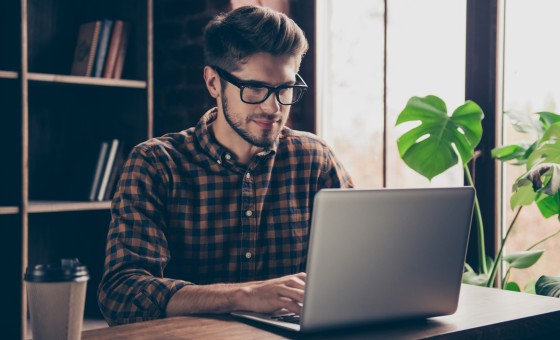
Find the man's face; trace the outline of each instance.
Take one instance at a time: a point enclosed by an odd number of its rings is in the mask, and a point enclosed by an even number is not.
[[[259,104],[247,104],[241,100],[239,88],[225,81],[222,88],[221,105],[225,120],[233,131],[249,144],[260,147],[268,147],[274,144],[286,122],[289,116],[290,106],[280,104],[277,100],[276,96],[273,92],[265,101]],[[248,58],[246,63],[242,65],[241,70],[230,73],[243,81],[255,82],[274,87],[286,84],[295,84],[297,67],[295,58],[286,56],[274,56],[264,53],[259,53]]]

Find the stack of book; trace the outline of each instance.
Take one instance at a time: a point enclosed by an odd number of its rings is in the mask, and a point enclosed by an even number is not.
[[[102,201],[111,200],[117,185],[118,179],[124,163],[124,151],[123,144],[119,139],[114,139],[111,141],[102,142],[100,146],[99,152],[89,196],[89,201]]]
[[[72,75],[120,79],[122,74],[129,37],[129,24],[121,20],[116,20],[104,19],[82,24],[79,30],[78,37],[75,49],[71,72]]]

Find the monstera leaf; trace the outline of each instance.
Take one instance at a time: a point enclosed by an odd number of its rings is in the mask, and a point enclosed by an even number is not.
[[[462,283],[479,286],[485,287],[488,280],[489,276],[490,275],[482,273],[480,274],[475,272],[473,268],[465,261],[465,270],[462,276]],[[487,256],[487,267],[491,267],[493,264],[493,259]]]
[[[514,130],[521,133],[535,133],[540,137],[544,132],[543,121],[541,121],[538,113],[534,114],[528,114],[524,112],[516,110],[511,110],[504,113],[509,119]],[[544,118],[548,119],[549,115]]]
[[[560,164],[560,121],[551,125],[547,130],[539,142],[535,150],[531,154],[527,161],[527,170],[529,170],[535,166],[539,164],[546,163],[551,163]]]
[[[484,287],[485,287],[488,280],[489,275],[487,274],[478,274],[475,272],[464,272],[462,278],[462,283],[479,286]]]
[[[420,125],[414,127],[400,137],[397,141],[400,156],[409,167],[430,180],[458,163],[459,157],[463,166],[472,159],[475,148],[480,141],[482,134],[482,127],[483,111],[477,104],[471,101],[466,102],[449,115],[445,104],[441,99],[435,96],[430,95],[425,97],[412,97],[398,117],[396,125],[408,122],[420,122]]]
[[[512,208],[518,205],[529,205],[531,201],[535,201],[542,215],[547,218],[560,213],[560,122],[555,121],[556,117],[549,113],[541,113],[541,119],[544,125],[548,127],[534,150],[527,159],[527,173],[519,177],[514,184],[513,189],[514,192],[511,198],[511,204]]]
[[[535,286],[536,288],[536,294],[541,295],[555,297],[560,297],[560,277],[555,277],[543,275],[537,281]]]
[[[530,280],[525,286],[523,290],[526,293],[532,294],[536,294],[536,287],[535,289],[536,281],[534,280]]]
[[[536,113],[540,116],[539,120],[542,124],[545,130],[549,128],[551,125],[557,122],[560,122],[560,115],[554,113],[548,112],[538,112],[540,113]]]
[[[517,292],[521,292],[520,286],[515,282],[508,282],[505,286],[505,290],[513,291]]]
[[[558,193],[553,196],[541,195],[540,194],[536,201],[537,206],[543,217],[548,218],[552,216],[560,214],[560,194]],[[560,215],[558,217],[560,220]]]
[[[554,123],[560,122],[560,115],[549,112],[540,112],[533,114],[528,114],[513,110],[504,113],[509,117],[514,129],[521,133],[530,133],[537,136],[537,140],[530,142],[517,142],[496,148],[492,150],[492,157],[504,162],[514,160],[513,165],[525,165],[528,159],[536,149],[539,142],[543,136]]]
[[[533,251],[524,251],[512,252],[506,256],[504,256],[503,260],[508,263],[510,267],[522,269],[531,267],[533,265],[538,261],[543,254],[544,250],[537,250]]]
[[[513,186],[513,194],[510,200],[511,208],[522,205],[530,205],[535,201],[542,215],[547,218],[560,213],[560,164],[544,163],[535,166],[528,172],[517,179]]]
[[[527,143],[519,142],[521,143],[515,143],[501,147],[497,147],[491,151],[491,156],[501,161],[506,161],[515,160],[515,165],[521,165],[526,163],[528,156],[533,151],[536,146],[536,143],[531,144]]]

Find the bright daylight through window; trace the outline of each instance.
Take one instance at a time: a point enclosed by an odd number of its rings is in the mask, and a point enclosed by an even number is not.
[[[432,94],[444,99],[450,112],[464,102],[465,84],[465,58],[466,0],[457,1],[439,0],[388,0],[387,39],[387,139],[383,141],[384,51],[384,0],[365,1],[357,0],[328,0],[318,2],[318,94],[318,131],[333,147],[352,175],[357,187],[381,187],[383,183],[383,148],[387,147],[387,187],[411,187],[452,185],[460,187],[463,183],[462,168],[456,166],[433,179],[431,183],[413,171],[400,159],[396,146],[396,140],[410,125],[395,126],[396,119],[410,97]]]
[[[377,188],[383,186],[383,148],[387,149],[386,182],[388,187],[463,186],[463,174],[460,166],[456,166],[433,179],[431,183],[405,165],[398,155],[395,140],[411,127],[404,125],[395,128],[396,119],[410,97],[433,94],[445,100],[449,113],[465,101],[466,0],[457,1],[439,0],[388,0],[386,58],[384,59],[384,0],[326,0],[317,2],[318,12],[318,133],[332,145],[352,175],[358,188]],[[530,113],[545,111],[560,113],[560,94],[557,83],[560,78],[560,43],[539,37],[556,37],[560,31],[560,23],[556,17],[560,10],[560,2],[554,0],[512,1],[503,0],[505,14],[503,62],[503,94],[503,110]],[[534,204],[523,209],[508,240],[506,252],[525,250],[536,242],[557,231],[559,226],[557,217],[544,219]],[[521,287],[542,275],[557,275],[557,260],[560,256],[560,237],[555,237],[539,245],[545,252],[541,260],[533,267],[523,270],[512,270],[510,280],[518,282]],[[525,171],[524,167],[505,165],[503,173],[504,181],[502,192],[505,216],[503,223],[506,228],[515,215],[509,205],[512,185],[517,177]],[[504,117],[503,145],[525,140],[530,141],[537,137],[513,131],[511,121]],[[386,76],[386,103],[384,103],[384,76]],[[386,126],[386,140],[382,140],[384,126]],[[387,123],[383,121],[385,107],[387,112]]]
[[[560,33],[560,23],[557,18],[560,8],[560,2],[553,0],[533,0],[531,1],[505,1],[504,56],[503,110],[507,112],[512,111],[527,115],[544,111],[560,114],[560,93],[558,89],[558,79],[560,79],[560,45],[556,41],[544,37],[557,37]],[[534,203],[523,208],[516,221],[506,244],[506,251],[518,251],[525,250],[534,244],[559,230],[558,214],[545,220]],[[517,282],[522,290],[530,282],[537,279],[542,275],[558,276],[558,258],[560,258],[560,236],[555,236],[533,249],[545,249],[544,253],[537,263],[528,269],[513,269],[509,280]],[[526,171],[525,166],[515,166],[508,164],[503,170],[504,182],[503,193],[504,197],[505,229],[509,226],[517,209],[512,210],[509,203],[514,180]],[[511,144],[517,142],[533,142],[537,136],[531,133],[525,134],[514,131],[511,120],[505,116],[503,121],[504,137],[504,144]]]

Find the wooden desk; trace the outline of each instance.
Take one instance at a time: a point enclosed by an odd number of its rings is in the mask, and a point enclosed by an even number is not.
[[[486,338],[490,339],[505,338],[560,338],[560,299],[479,287],[463,285],[458,310],[454,315],[433,318],[418,322],[404,322],[381,325],[374,325],[357,329],[343,330],[323,334],[303,335],[287,331],[279,331],[269,326],[265,326],[226,315],[186,317],[176,317],[83,332],[82,339],[127,339],[270,339],[293,338],[347,338],[358,339],[363,338],[372,339],[403,338],[408,339],[432,337],[449,338]]]

